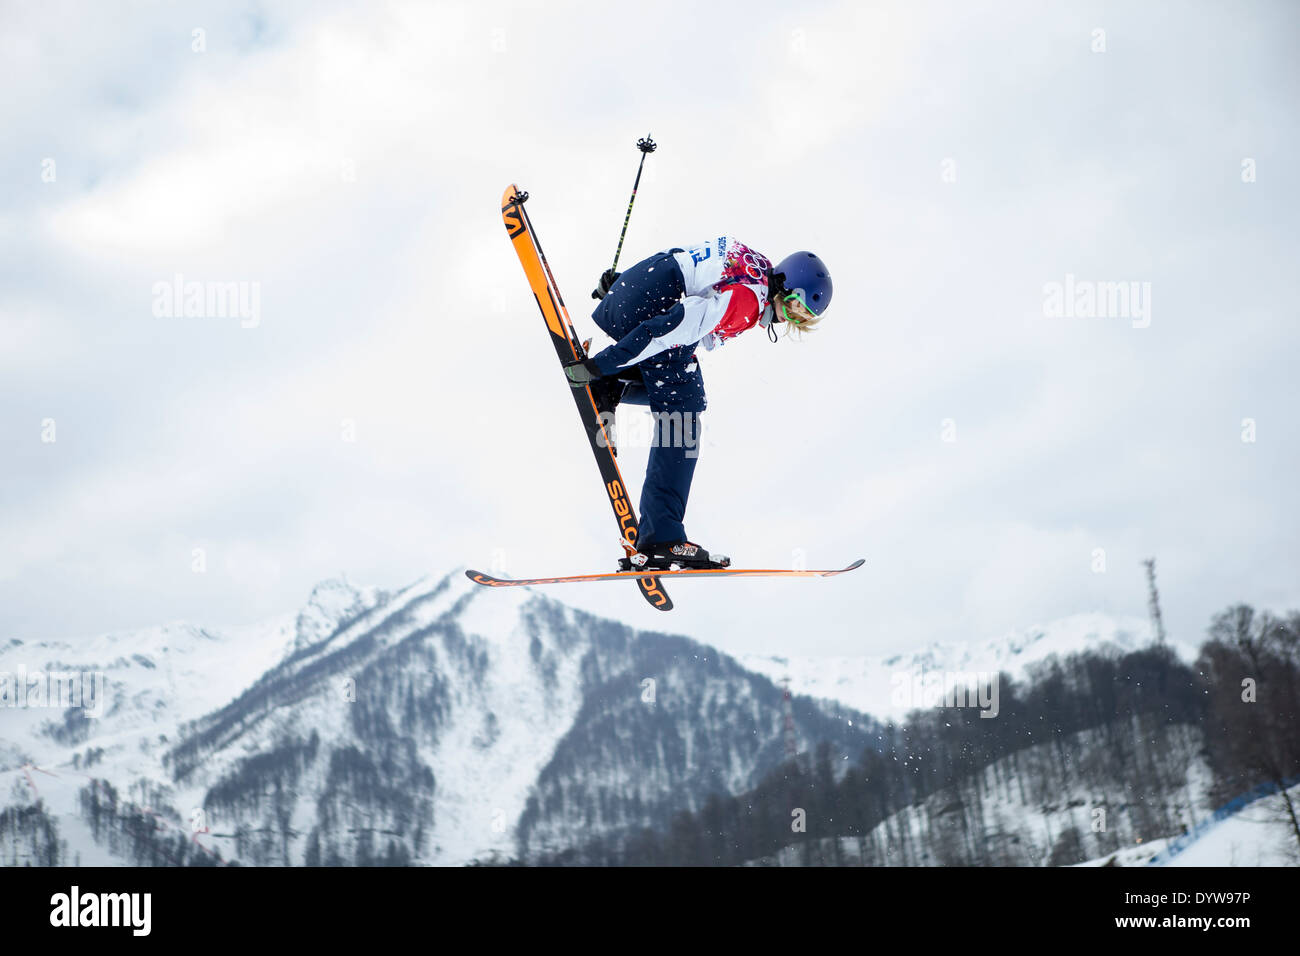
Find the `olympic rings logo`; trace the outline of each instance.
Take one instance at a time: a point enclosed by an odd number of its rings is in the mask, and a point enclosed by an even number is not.
[[[745,251],[742,261],[746,274],[755,281],[761,279],[771,267],[770,261],[765,257],[751,251]]]

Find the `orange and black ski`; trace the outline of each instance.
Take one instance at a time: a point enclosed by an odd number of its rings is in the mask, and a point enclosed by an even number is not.
[[[553,345],[561,364],[587,358],[586,353],[572,325],[562,298],[524,206],[529,195],[512,185],[506,189],[502,199],[503,221],[542,314]],[[638,529],[637,516],[613,454],[611,436],[606,434],[590,387],[571,388],[586,433],[600,471],[603,486],[618,525],[623,546],[628,556],[635,554]],[[652,606],[665,611],[672,610],[672,602],[660,583],[658,574],[622,573],[619,577],[635,579],[643,596]]]
[[[660,577],[717,577],[736,576],[759,577],[829,577],[852,571],[864,565],[864,559],[859,559],[842,569],[828,570],[760,569],[706,568],[656,571]],[[504,579],[473,570],[466,570],[466,576],[477,584],[493,587],[527,586],[546,584],[598,582],[635,578],[637,572],[617,572],[519,579]]]

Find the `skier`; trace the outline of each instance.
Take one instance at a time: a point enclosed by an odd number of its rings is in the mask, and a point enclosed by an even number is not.
[[[620,563],[626,569],[725,567],[730,561],[688,540],[683,522],[698,453],[699,415],[707,404],[695,346],[711,350],[758,324],[776,341],[776,324],[802,332],[814,329],[831,301],[832,282],[824,262],[810,251],[793,252],[774,267],[769,260],[732,237],[724,236],[695,246],[666,249],[619,273],[607,269],[592,296],[601,300],[591,316],[599,328],[617,341],[588,359],[567,363],[564,370],[574,388],[589,386],[607,423],[620,402],[649,406],[659,427],[652,445],[640,502],[641,516],[636,554]]]

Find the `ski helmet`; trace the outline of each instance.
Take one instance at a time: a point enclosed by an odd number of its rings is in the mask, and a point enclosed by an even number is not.
[[[820,317],[831,302],[833,287],[829,271],[823,261],[814,252],[800,251],[791,254],[781,260],[773,270],[773,277],[777,282],[780,292],[787,295],[797,294],[809,311]]]

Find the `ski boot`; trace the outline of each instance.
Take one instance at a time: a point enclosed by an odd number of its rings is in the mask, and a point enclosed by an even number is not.
[[[703,548],[689,541],[682,541],[660,544],[656,543],[640,547],[637,553],[619,560],[619,569],[625,571],[679,570],[698,569],[718,569],[730,566],[730,558],[723,555],[711,554]]]

